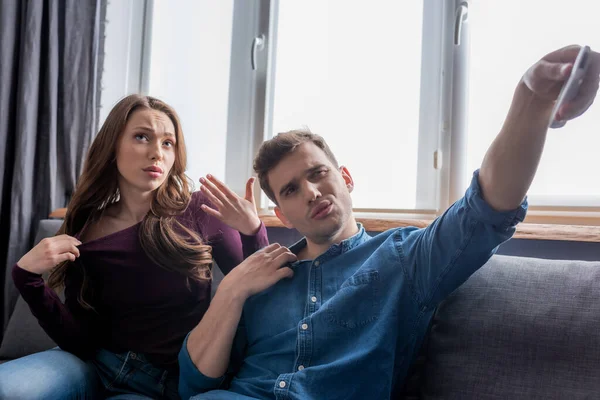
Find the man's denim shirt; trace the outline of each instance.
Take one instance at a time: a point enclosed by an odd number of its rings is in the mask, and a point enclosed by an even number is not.
[[[293,265],[294,275],[246,301],[233,352],[241,355],[239,364],[231,362],[236,371],[227,391],[221,386],[227,377],[214,379],[206,377],[195,368],[186,349],[187,338],[180,354],[180,393],[184,399],[201,392],[199,399],[279,399],[388,399],[403,382],[409,367],[426,333],[436,306],[488,260],[498,246],[513,235],[517,223],[523,220],[527,208],[526,201],[517,209],[507,212],[495,212],[481,197],[476,171],[472,182],[464,197],[458,201],[428,228],[418,229],[413,227],[392,229],[371,238],[361,225],[357,234],[326,251],[314,260],[301,260]],[[307,243],[303,240],[291,248],[296,253]]]

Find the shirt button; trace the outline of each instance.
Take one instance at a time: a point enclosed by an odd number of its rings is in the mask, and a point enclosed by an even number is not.
[[[299,365],[298,367],[298,371],[302,371],[305,367],[303,365]]]
[[[320,260],[319,262],[318,260],[314,262],[314,265],[318,267],[320,264]]]
[[[285,388],[286,386],[286,382],[284,381],[280,381],[279,383],[279,387],[281,388]]]
[[[134,353],[130,353],[130,358],[134,360],[136,359],[136,354]]]
[[[303,330],[307,330],[308,329],[308,325],[305,323],[301,325],[301,329]]]
[[[315,303],[317,302],[317,298],[316,296],[312,296],[311,299],[312,302]]]

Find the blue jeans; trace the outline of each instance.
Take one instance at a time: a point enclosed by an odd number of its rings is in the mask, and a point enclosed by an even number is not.
[[[70,399],[101,399],[108,398],[113,400],[136,399],[165,399],[172,400],[179,399],[177,387],[178,381],[177,375],[151,365],[143,355],[130,352],[117,354],[104,350],[99,350],[94,359],[86,362],[67,352],[56,348],[50,350],[34,354],[15,360],[0,365],[0,399],[6,400],[17,399],[42,399],[63,400]]]

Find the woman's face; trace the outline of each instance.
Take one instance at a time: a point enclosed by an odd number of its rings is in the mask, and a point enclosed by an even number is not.
[[[117,147],[116,163],[119,174],[119,186],[122,192],[125,186],[140,192],[148,192],[153,191],[160,187],[167,178],[175,161],[176,153],[176,135],[175,128],[170,118],[163,112],[150,109],[141,109],[132,113],[119,140]]]

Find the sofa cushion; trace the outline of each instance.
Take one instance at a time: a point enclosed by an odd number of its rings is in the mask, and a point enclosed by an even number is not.
[[[600,262],[554,261],[520,257],[495,256],[441,305],[434,318],[428,345],[423,391],[424,398],[437,399],[560,399],[598,398],[600,391]]]

